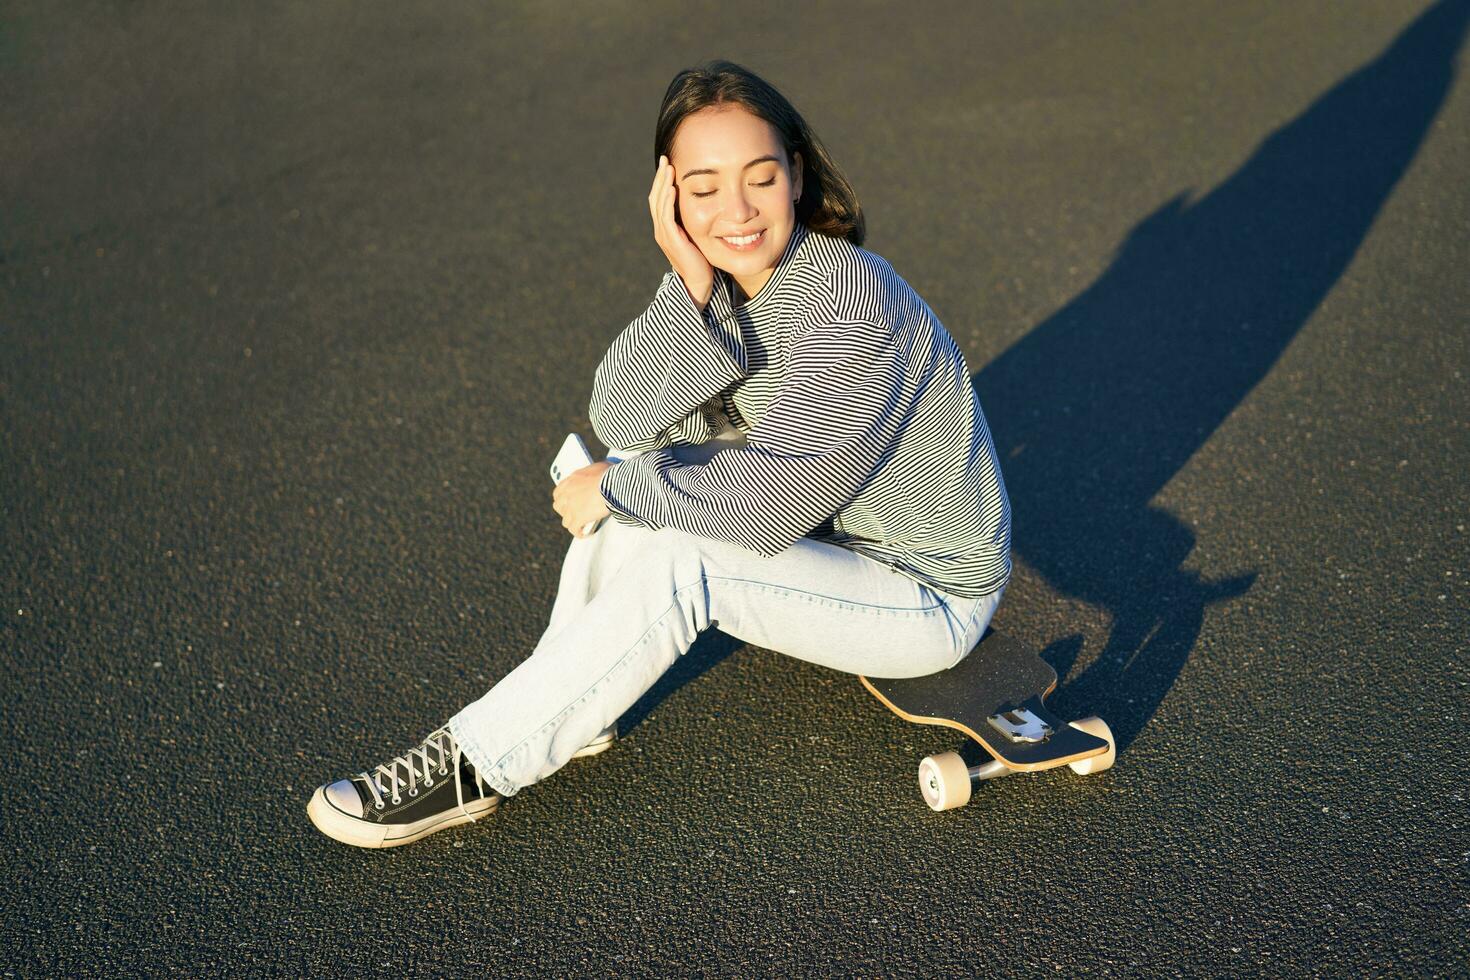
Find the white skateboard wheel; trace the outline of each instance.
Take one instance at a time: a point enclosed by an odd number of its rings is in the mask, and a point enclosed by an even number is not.
[[[965,806],[971,796],[971,782],[967,765],[956,751],[923,758],[919,768],[919,786],[925,802],[936,812]]]
[[[1106,770],[1113,765],[1116,755],[1116,743],[1110,728],[1104,720],[1096,716],[1089,716],[1070,723],[1074,727],[1107,741],[1109,748],[1102,754],[1069,763],[1069,768],[1078,775],[1090,775]]]

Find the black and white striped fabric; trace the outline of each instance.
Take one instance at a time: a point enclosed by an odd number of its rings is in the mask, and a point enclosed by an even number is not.
[[[771,276],[755,297],[737,307],[731,277],[717,269],[714,293],[702,314],[674,272],[667,273],[650,306],[617,337],[597,369],[590,408],[591,427],[613,454],[636,453],[606,471],[599,486],[615,520],[650,528],[670,527],[738,544],[765,557],[775,555],[805,536],[829,540],[955,596],[980,597],[1004,586],[1010,573],[1010,508],[991,438],[962,353],[932,311],[886,260],[868,251],[798,224]],[[746,437],[744,446],[719,450],[702,466],[681,462],[667,447],[705,443],[729,420]]]

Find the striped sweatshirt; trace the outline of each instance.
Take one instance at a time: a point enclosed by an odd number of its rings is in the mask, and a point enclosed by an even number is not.
[[[718,269],[711,299],[701,313],[676,272],[666,274],[650,306],[617,336],[596,371],[589,413],[594,432],[615,457],[634,453],[606,470],[599,487],[614,520],[645,528],[669,527],[735,543],[763,556],[774,556],[805,536],[824,540],[882,562],[896,571],[953,596],[980,597],[1005,585],[1010,571],[1010,509],[991,437],[962,352],[930,309],[883,257],[798,223],[769,279],[756,295],[737,307],[734,280]],[[745,435],[745,445],[718,450],[702,466],[679,461],[668,447],[711,441],[727,421]]]

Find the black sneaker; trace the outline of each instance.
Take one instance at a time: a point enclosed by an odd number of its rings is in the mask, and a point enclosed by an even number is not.
[[[463,757],[447,726],[434,731],[418,746],[371,771],[318,787],[307,806],[308,816],[319,830],[338,841],[362,847],[388,847],[410,843],[441,829],[476,820],[494,810],[501,797],[478,777],[471,763]]]
[[[334,839],[355,846],[375,848],[409,844],[439,830],[476,820],[493,812],[502,797],[479,778],[472,764],[462,754],[448,727],[433,731],[419,746],[370,771],[318,787],[307,806],[308,815],[317,828]],[[594,755],[610,747],[615,738],[616,726],[611,726],[572,757]]]

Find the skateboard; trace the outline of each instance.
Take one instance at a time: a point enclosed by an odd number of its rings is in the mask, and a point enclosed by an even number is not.
[[[934,674],[904,679],[859,678],[865,687],[887,707],[906,721],[956,728],[980,744],[992,758],[978,766],[968,767],[957,751],[926,757],[919,766],[919,786],[925,802],[939,812],[963,806],[969,801],[975,782],[1017,772],[1035,772],[1067,765],[1077,774],[1086,775],[1109,769],[1115,759],[1115,741],[1107,724],[1095,715],[1065,724],[1048,711],[1044,700],[1058,684],[1055,670],[1025,645],[992,631],[956,666]]]

